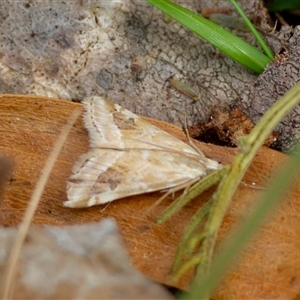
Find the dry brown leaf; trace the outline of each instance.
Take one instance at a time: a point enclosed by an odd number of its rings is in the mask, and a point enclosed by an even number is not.
[[[108,216],[115,217],[124,238],[133,263],[142,272],[152,278],[161,282],[167,282],[167,277],[177,245],[193,212],[210,197],[212,190],[206,192],[195,200],[178,214],[164,224],[160,225],[155,224],[154,220],[173,199],[169,199],[153,209],[147,216],[141,214],[160,197],[160,192],[131,197],[113,202],[102,211],[103,207],[99,206],[83,209],[69,209],[62,206],[63,201],[66,200],[65,182],[71,172],[72,165],[80,155],[88,150],[88,135],[79,119],[72,131],[53,171],[33,222],[37,224],[53,224],[57,225],[86,223],[100,220]],[[61,100],[27,96],[5,95],[0,98],[0,129],[1,137],[0,154],[10,155],[15,161],[14,172],[6,185],[6,190],[0,205],[1,218],[4,226],[17,225],[23,214],[35,183],[40,174],[41,169],[56,138],[71,112],[81,105]],[[290,193],[277,212],[266,224],[244,252],[240,263],[226,278],[216,293],[215,299],[222,299],[230,297],[241,298],[276,298],[292,299],[300,293],[299,247],[300,243],[298,239],[300,225],[298,221],[299,201],[299,191],[295,189]],[[218,242],[224,240],[233,227],[248,213],[250,205],[259,199],[260,190],[242,184],[237,192],[221,227]],[[285,155],[263,147],[258,153],[245,178],[245,182],[250,184],[255,183],[263,188],[275,168],[288,158]],[[236,150],[222,147],[197,143],[206,156],[217,160],[225,164],[232,160]],[[180,139],[187,140],[178,127],[166,123],[147,119]],[[187,288],[188,275],[177,286]]]

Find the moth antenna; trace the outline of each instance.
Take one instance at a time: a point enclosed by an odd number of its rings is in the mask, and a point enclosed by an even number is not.
[[[73,125],[81,113],[81,109],[75,109],[69,118],[66,126],[64,127],[56,141],[53,149],[48,157],[43,169],[42,174],[39,179],[32,194],[21,223],[17,232],[16,237],[9,256],[7,263],[7,267],[6,275],[4,279],[4,285],[2,299],[11,299],[13,295],[12,283],[15,275],[16,267],[17,263],[22,247],[30,226],[31,221],[34,215],[39,202],[51,172],[60,152]]]
[[[133,140],[138,141],[142,143],[144,143],[161,149],[151,149],[151,151],[162,151],[179,154],[180,155],[185,157],[194,158],[195,155],[194,154],[180,151],[177,151],[173,149],[159,145],[149,142],[136,139],[130,139]],[[206,158],[198,147],[195,145],[197,154],[199,154],[203,157]],[[140,150],[148,150],[150,149],[144,148],[137,148]],[[133,148],[128,148],[128,150],[130,150],[135,149]],[[122,149],[118,149],[121,150],[127,150],[126,148]],[[199,160],[199,157],[197,157],[196,160]]]
[[[108,206],[109,206],[111,202],[110,202],[106,203],[106,205],[99,211],[101,212],[105,211]]]
[[[205,157],[205,156],[199,148],[194,142],[192,138],[190,136],[187,124],[187,118],[185,114],[184,123],[184,132],[186,135],[189,142],[189,144],[197,153],[203,157]]]
[[[256,183],[254,182],[251,184],[247,183],[243,181],[242,180],[240,184],[246,187],[259,190],[265,190],[268,188],[261,186],[256,186]]]

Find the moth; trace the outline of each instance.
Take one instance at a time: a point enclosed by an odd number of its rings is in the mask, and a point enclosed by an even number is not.
[[[72,174],[67,182],[67,194],[68,200],[63,203],[68,207],[87,207],[99,204],[103,204],[118,199],[133,195],[179,187],[194,183],[204,177],[208,172],[219,169],[221,166],[218,162],[205,157],[202,153],[198,152],[190,146],[147,122],[140,117],[110,101],[98,96],[87,97],[83,102],[85,106],[84,122],[90,136],[90,151],[80,157],[73,167]]]

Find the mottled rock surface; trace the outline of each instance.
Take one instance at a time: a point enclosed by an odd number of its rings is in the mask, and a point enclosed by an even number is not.
[[[117,1],[49,1],[33,1],[5,1],[0,4],[1,23],[0,28],[0,93],[14,93],[42,95],[80,101],[86,96],[95,95],[105,96],[137,113],[167,121],[181,126],[186,115],[189,125],[208,118],[211,107],[216,106],[228,107],[231,103],[240,104],[241,99],[247,114],[256,120],[259,114],[252,115],[252,110],[255,106],[255,100],[248,95],[255,90],[257,76],[232,61],[209,44],[188,31],[174,21],[166,22],[162,13],[144,1],[135,0]],[[276,54],[281,50],[282,45],[272,32],[260,0],[240,1],[242,7],[258,28],[262,29]],[[211,0],[199,1],[176,1],[196,11],[201,11],[208,8],[226,8],[234,18],[236,14],[228,1]],[[185,84],[198,94],[199,101],[194,101],[187,95],[175,89],[169,81],[172,77]],[[256,45],[250,33],[231,28],[230,30]],[[284,141],[286,124],[282,123],[283,139]],[[294,129],[291,141],[298,131]]]
[[[259,77],[256,81],[255,84],[241,94],[241,99],[238,99],[253,121],[257,122],[260,118],[268,109],[272,104],[282,96],[300,80],[300,28],[299,26],[295,28],[293,36],[288,41],[286,45],[286,52],[282,55],[278,55],[277,57]],[[277,128],[277,130],[281,133],[276,144],[279,149],[286,151],[290,151],[300,137],[300,132],[299,128],[300,124],[300,106],[297,105],[288,116],[284,118]]]
[[[133,268],[124,248],[124,243],[118,231],[115,221],[111,219],[106,219],[99,223],[92,223],[85,225],[66,226],[62,227],[48,226],[31,226],[18,260],[17,269],[13,283],[13,299],[174,299],[165,289],[139,273]],[[17,228],[10,228],[0,227],[1,252],[0,259],[0,293],[3,294],[7,263],[17,232]]]

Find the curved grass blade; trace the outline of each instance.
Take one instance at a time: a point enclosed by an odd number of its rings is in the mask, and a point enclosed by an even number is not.
[[[270,215],[282,199],[283,194],[287,191],[290,186],[299,172],[300,166],[300,144],[298,141],[297,150],[293,154],[290,160],[282,171],[275,178],[270,184],[270,188],[265,193],[261,200],[259,200],[253,209],[251,214],[243,221],[237,232],[233,233],[223,247],[221,246],[221,250],[214,263],[213,264],[207,277],[195,278],[191,291],[189,295],[188,299],[205,299],[217,285],[226,272],[232,265],[238,261],[239,254],[268,215]],[[187,299],[186,295],[183,299]]]
[[[250,164],[260,146],[261,146],[266,138],[272,131],[284,116],[288,114],[294,106],[300,102],[300,82],[290,90],[269,109],[260,120],[248,136],[241,138],[239,147],[240,151],[236,156],[226,177],[221,182],[217,191],[213,196],[215,199],[211,208],[203,233],[207,238],[204,239],[197,257],[193,257],[194,264],[198,264],[196,275],[193,282],[194,290],[203,293],[199,299],[205,299],[209,293],[207,278],[210,278],[210,287],[213,287],[213,283],[214,279],[211,275],[212,256],[218,230],[232,198],[232,197]],[[219,271],[213,268],[214,272]],[[277,183],[274,187],[278,187]],[[266,206],[268,210],[268,204]]]
[[[259,33],[248,18],[240,7],[235,0],[230,0],[230,1],[242,18],[247,26],[250,30],[256,39],[259,44],[262,48],[268,57],[272,60],[274,59],[274,55],[271,50],[264,41]]]
[[[256,73],[262,73],[267,64],[271,61],[270,58],[265,55],[248,43],[226,30],[214,23],[195,13],[168,0],[146,0],[150,3],[179,22],[198,35],[212,44],[235,61],[246,67]]]
[[[225,166],[221,169],[213,172],[207,175],[199,181],[189,188],[187,192],[176,199],[167,207],[157,219],[156,221],[159,225],[164,222],[169,218],[179,211],[193,199],[202,193],[213,185],[219,182],[226,172],[227,174],[229,167]]]

